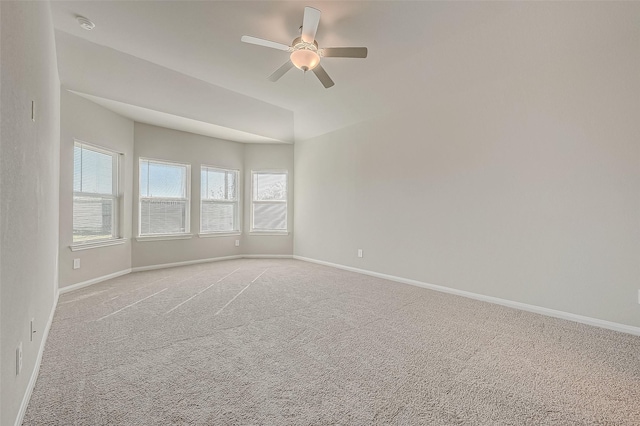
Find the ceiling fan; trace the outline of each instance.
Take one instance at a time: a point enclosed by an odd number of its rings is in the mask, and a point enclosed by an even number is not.
[[[319,48],[315,38],[320,18],[321,12],[315,8],[305,7],[301,32],[301,36],[294,39],[290,46],[284,44],[250,36],[242,36],[241,41],[248,43],[290,52],[290,59],[267,78],[274,82],[281,78],[286,72],[294,66],[305,72],[311,70],[318,78],[325,88],[333,87],[334,83],[320,63],[321,57],[362,58],[367,58],[367,47],[345,47]]]

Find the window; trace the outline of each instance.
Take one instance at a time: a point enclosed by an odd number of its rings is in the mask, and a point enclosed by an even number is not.
[[[80,244],[94,243],[118,238],[118,222],[117,218],[118,206],[118,162],[119,154],[76,141],[74,145],[73,211],[73,244]]]
[[[234,170],[219,169],[207,166],[201,166],[201,214],[200,233],[218,233],[239,232],[238,217],[238,171]]]
[[[255,232],[273,231],[278,232],[287,232],[287,171],[268,172],[252,172],[252,221],[251,230]]]
[[[139,164],[140,181],[139,230],[139,236],[182,234],[189,233],[189,225],[190,165],[181,164],[140,158]]]

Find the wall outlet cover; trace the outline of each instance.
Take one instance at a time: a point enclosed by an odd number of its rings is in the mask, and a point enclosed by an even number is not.
[[[80,267],[80,259],[78,258],[73,260],[73,269],[79,269]]]

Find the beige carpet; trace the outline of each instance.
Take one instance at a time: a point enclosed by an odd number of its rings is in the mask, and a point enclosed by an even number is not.
[[[419,424],[582,425],[591,424],[640,425],[640,338],[632,336],[294,260],[236,260],[131,274],[61,296],[45,350],[40,374],[25,418],[24,425],[248,425]]]

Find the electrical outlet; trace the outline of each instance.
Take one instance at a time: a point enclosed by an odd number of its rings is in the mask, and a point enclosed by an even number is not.
[[[640,304],[640,288],[638,291],[638,304]]]
[[[240,242],[239,240],[235,240],[235,246],[238,247],[240,246]]]
[[[22,342],[20,342],[16,350],[16,375],[19,375],[21,372],[23,364],[22,355],[23,357],[22,346]]]
[[[361,258],[363,257],[363,251],[362,249],[358,249],[357,254],[358,257]]]
[[[36,332],[34,328],[35,319],[33,317],[30,322],[30,341],[33,341],[33,336]]]
[[[80,269],[80,259],[78,258],[73,260],[73,269]]]

